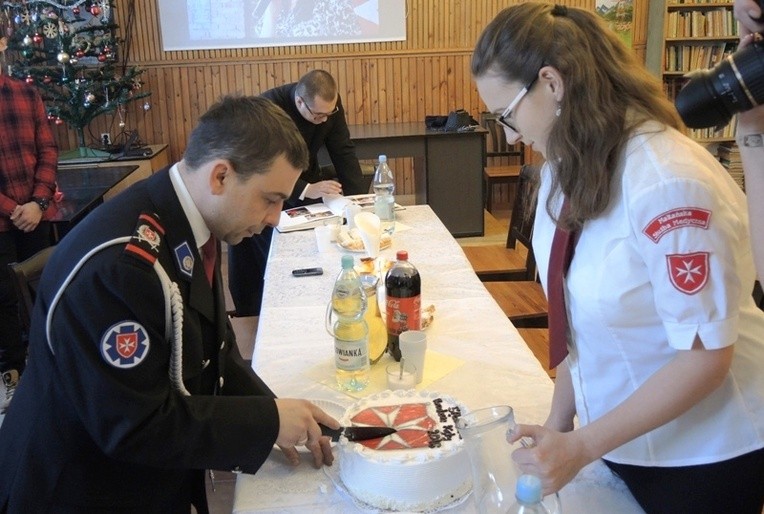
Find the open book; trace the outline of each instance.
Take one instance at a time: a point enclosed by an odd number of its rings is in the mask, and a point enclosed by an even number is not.
[[[341,222],[344,209],[349,205],[357,205],[364,211],[374,211],[374,193],[348,196],[336,195],[327,195],[322,198],[322,202],[288,209],[281,212],[279,224],[276,228],[280,232],[287,232],[310,229],[322,225]],[[396,204],[396,211],[404,208]]]

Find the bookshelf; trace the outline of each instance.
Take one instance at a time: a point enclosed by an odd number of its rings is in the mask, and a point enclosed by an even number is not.
[[[667,0],[665,5],[663,59],[661,73],[664,89],[668,97],[673,100],[678,92],[687,80],[684,76],[690,71],[711,68],[736,50],[738,42],[738,30],[733,11],[734,1],[674,0]],[[712,128],[704,129],[688,129],[688,134],[701,143],[712,145],[718,143],[734,142],[736,124],[734,118],[727,126],[717,131]]]

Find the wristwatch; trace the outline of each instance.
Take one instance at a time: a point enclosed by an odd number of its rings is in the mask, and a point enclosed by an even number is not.
[[[764,146],[764,134],[753,134],[751,135],[747,135],[743,136],[742,141],[742,145],[746,147],[760,147]]]
[[[40,208],[42,212],[44,212],[48,209],[50,201],[50,200],[46,198],[36,197],[32,197],[32,201],[36,203]]]

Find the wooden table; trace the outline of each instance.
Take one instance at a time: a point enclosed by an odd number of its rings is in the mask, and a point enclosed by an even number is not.
[[[57,180],[58,188],[64,195],[62,201],[57,203],[58,211],[55,217],[51,220],[54,242],[58,242],[73,226],[104,201],[104,197],[111,191],[118,187],[130,177],[140,166],[133,164],[129,165],[102,167],[71,167],[57,168]]]
[[[441,356],[437,362],[449,361],[447,374],[417,387],[454,396],[470,410],[504,404],[513,406],[518,423],[543,423],[550,407],[553,384],[520,336],[474,273],[460,247],[428,205],[407,207],[399,213],[398,221],[410,227],[395,231],[392,247],[381,252],[383,257],[394,258],[396,250],[405,249],[422,276],[422,305],[435,305],[434,321],[427,331],[428,352],[436,352]],[[342,250],[334,245],[319,253],[313,230],[282,234],[275,231],[266,270],[265,287],[254,352],[253,367],[278,396],[327,401],[346,407],[357,400],[334,387],[333,340],[324,328],[324,317],[334,281],[340,269]],[[238,476],[233,510],[237,513],[301,513],[305,512],[348,513],[362,512],[333,483],[337,468],[315,470],[306,460],[298,467],[289,466],[279,450],[274,451],[257,474]],[[564,512],[570,514],[597,512],[628,513],[642,512],[621,481],[615,478],[604,464],[598,461],[583,470],[561,493]],[[323,266],[323,276],[294,278],[291,269]],[[475,507],[470,499],[448,513],[475,513]],[[382,370],[392,359],[386,354],[374,367]]]
[[[375,159],[383,153],[390,157],[413,157],[415,164],[415,188],[418,204],[428,203],[453,236],[482,236],[484,232],[482,178],[486,130],[482,128],[463,132],[446,132],[427,129],[424,122],[390,123],[349,126],[351,138],[356,148],[356,154],[359,159]]]

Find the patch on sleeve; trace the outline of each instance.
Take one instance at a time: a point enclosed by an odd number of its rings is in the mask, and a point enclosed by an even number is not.
[[[125,247],[124,252],[135,257],[141,261],[145,262],[153,266],[159,255],[159,250],[162,236],[164,235],[164,229],[159,222],[159,216],[153,213],[144,212],[140,215],[134,232],[130,240]]]
[[[679,228],[691,227],[707,229],[709,225],[711,215],[711,211],[704,209],[693,207],[687,207],[669,210],[659,215],[649,222],[642,232],[656,244],[666,233]]]
[[[708,280],[709,270],[709,252],[696,252],[687,254],[671,254],[666,256],[669,275],[672,284],[676,289],[685,294],[692,295],[698,292],[704,287]]]
[[[125,321],[112,325],[102,336],[100,347],[101,355],[107,363],[115,367],[125,369],[135,367],[145,359],[149,352],[150,342],[146,329],[140,324],[134,321]]]
[[[186,240],[174,249],[177,267],[183,277],[184,277],[188,280],[192,280],[192,274],[195,260],[190,246]]]

